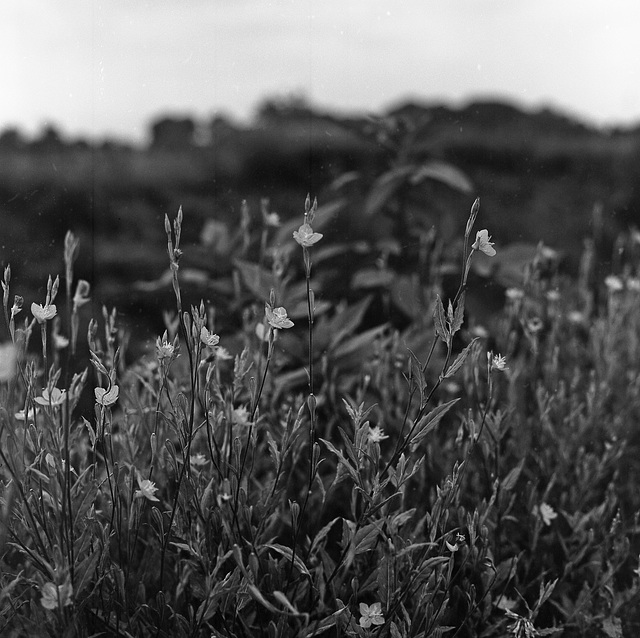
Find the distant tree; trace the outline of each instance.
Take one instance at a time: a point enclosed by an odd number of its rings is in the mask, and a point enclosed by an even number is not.
[[[234,137],[238,132],[238,128],[228,118],[223,115],[218,114],[213,117],[209,125],[211,143],[215,144],[227,139]]]
[[[18,129],[13,127],[4,130],[0,135],[0,150],[17,150],[25,148],[26,144],[26,140]]]
[[[307,98],[302,95],[296,94],[291,94],[283,97],[278,97],[268,98],[262,102],[257,111],[257,122],[271,122],[275,120],[308,118],[315,113]]]
[[[48,124],[43,129],[41,133],[30,145],[31,149],[35,150],[48,151],[59,150],[64,148],[65,144],[58,130],[54,125]]]
[[[151,126],[151,130],[152,138],[151,147],[157,149],[180,150],[185,150],[193,147],[195,143],[196,124],[192,118],[175,118],[165,117],[153,122]]]

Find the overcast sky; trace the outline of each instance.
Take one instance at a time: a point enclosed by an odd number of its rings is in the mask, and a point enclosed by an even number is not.
[[[473,97],[507,97],[528,108],[551,104],[597,125],[640,123],[640,0],[47,0],[0,0],[0,127],[17,126],[30,135],[50,121],[68,135],[144,139],[150,118],[165,112],[207,118],[217,112],[248,119],[262,98],[296,93],[304,96],[313,104],[341,111],[379,111],[409,96],[424,101],[445,100],[457,105]]]

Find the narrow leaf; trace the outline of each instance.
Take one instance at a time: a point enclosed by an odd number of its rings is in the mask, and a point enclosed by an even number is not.
[[[436,333],[446,344],[449,340],[449,334],[446,323],[445,313],[442,301],[439,295],[437,295],[433,316]]]
[[[480,338],[476,337],[460,352],[454,361],[451,365],[447,370],[443,378],[449,378],[455,374],[462,366],[468,357],[475,343]]]
[[[460,296],[457,303],[453,319],[451,323],[451,331],[453,335],[458,332],[461,327],[464,320],[465,293],[464,291],[463,291]]]
[[[437,426],[440,421],[446,414],[460,399],[457,398],[438,406],[422,418],[410,442],[410,445],[415,445],[421,441],[427,434]]]

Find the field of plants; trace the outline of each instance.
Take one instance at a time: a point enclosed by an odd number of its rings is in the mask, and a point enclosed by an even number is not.
[[[34,219],[17,218],[3,239],[3,324],[0,348],[0,636],[19,637],[391,637],[618,637],[640,635],[640,232],[630,223],[608,223],[602,200],[574,213],[571,231],[584,219],[581,236],[555,243],[530,241],[537,222],[528,217],[519,238],[508,219],[497,223],[499,199],[486,215],[483,186],[443,155],[423,158],[412,127],[391,130],[384,122],[374,138],[389,151],[323,176],[319,199],[289,187],[234,202],[234,192],[209,194],[220,208],[230,201],[237,215],[208,215],[195,186],[180,207],[153,201],[153,183],[171,188],[171,170],[159,182],[159,157],[114,149],[136,167],[138,200],[95,201],[91,219],[81,217],[82,199],[66,199],[69,216],[60,241],[40,234]],[[4,212],[46,198],[45,173],[65,167],[61,193],[81,192],[87,169],[78,159],[91,149],[11,152],[25,164],[0,170]],[[110,193],[126,186],[126,168],[113,162]],[[123,215],[99,214],[118,201]],[[178,153],[184,170],[194,155]],[[108,180],[93,176],[94,192]]]

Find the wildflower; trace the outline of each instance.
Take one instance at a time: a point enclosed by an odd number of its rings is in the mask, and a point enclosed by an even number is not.
[[[575,324],[582,324],[586,321],[585,317],[583,313],[579,311],[574,310],[567,313],[567,319],[570,323]]]
[[[482,252],[488,256],[495,256],[496,252],[493,247],[494,243],[490,242],[491,237],[488,234],[488,229],[484,229],[477,232],[475,241],[472,245],[472,250],[477,250]]]
[[[207,460],[203,453],[197,453],[199,454],[192,455],[190,458],[191,464],[198,467],[203,466],[207,463]]]
[[[57,609],[59,605],[62,607],[68,606],[72,604],[71,597],[73,590],[71,583],[67,581],[64,584],[56,586],[53,582],[48,582],[43,585],[41,589],[42,594],[41,605],[46,609],[52,610]]]
[[[527,321],[526,327],[531,334],[536,334],[542,330],[544,324],[541,319],[537,317],[534,317]]]
[[[361,627],[368,628],[372,625],[383,625],[385,621],[382,612],[380,602],[376,602],[370,606],[364,603],[360,603],[359,607],[361,616],[359,623]]]
[[[41,304],[32,303],[31,307],[31,311],[33,315],[40,324],[42,324],[56,316],[57,312],[56,304],[46,304],[45,306],[39,305]]]
[[[448,550],[453,553],[457,552],[462,544],[464,544],[466,540],[464,535],[460,533],[456,534],[455,542],[453,544],[446,540],[445,539],[445,544]]]
[[[0,344],[0,381],[10,381],[15,375],[16,353],[14,345],[10,342],[5,344]]]
[[[111,406],[117,401],[119,394],[119,386],[113,384],[109,390],[101,387],[94,388],[94,392],[96,403],[105,407]]]
[[[283,307],[272,308],[268,303],[265,306],[265,314],[268,322],[274,329],[284,329],[293,327],[294,323],[288,318],[286,309]]]
[[[546,526],[550,526],[552,521],[558,516],[554,509],[549,505],[547,503],[543,502],[538,509],[539,514],[543,522]]]
[[[11,309],[11,318],[13,319],[22,309],[24,301],[23,296],[15,295],[14,299],[14,303]]]
[[[385,439],[389,438],[387,434],[386,436],[381,426],[378,425],[372,428],[370,426],[368,437],[371,442],[378,443]]]
[[[162,342],[159,336],[156,341],[156,354],[158,359],[162,360],[166,358],[171,358],[174,354],[175,350],[175,346],[165,338]]]
[[[27,414],[24,409],[17,411],[14,416],[16,420],[23,421],[35,422],[36,418],[37,411],[35,407],[31,407]]]
[[[628,290],[635,292],[640,292],[640,278],[636,277],[631,277],[627,279],[627,286]]]
[[[238,408],[234,408],[233,413],[233,422],[240,426],[247,426],[249,423],[249,413],[248,409],[244,406],[239,406]]]
[[[610,293],[614,293],[623,290],[624,286],[623,281],[618,277],[614,275],[610,275],[605,278],[604,282],[607,288]]]
[[[229,230],[226,223],[212,219],[208,219],[205,223],[200,234],[200,241],[203,246],[210,248],[215,255],[223,256],[229,253],[231,249],[231,240]]]
[[[134,497],[137,498],[143,497],[150,501],[157,502],[160,500],[155,496],[155,492],[159,489],[155,487],[155,483],[147,479],[141,479],[139,473],[137,476],[137,481],[140,489],[135,491]]]
[[[514,638],[534,638],[539,635],[530,619],[522,617],[506,608],[505,613],[511,619],[516,621],[508,627]]]
[[[218,335],[210,332],[206,327],[207,326],[202,326],[200,334],[200,339],[205,346],[211,347],[215,347],[219,343],[220,339]]]
[[[491,360],[490,364],[492,370],[495,369],[499,371],[504,371],[507,369],[506,362],[506,358],[500,354],[494,355],[492,353],[488,353],[488,355]]]
[[[506,596],[501,596],[496,606],[500,609],[504,611],[508,610],[512,611],[516,606],[518,602],[513,599],[509,598]]]
[[[229,351],[225,348],[220,346],[218,346],[215,351],[215,353],[216,359],[221,360],[229,360],[233,359],[233,355],[231,355]]]
[[[263,219],[265,226],[272,227],[280,227],[281,223],[279,215],[275,212],[273,212],[264,214]]]
[[[66,337],[58,333],[54,333],[53,336],[54,348],[57,350],[61,350],[69,346],[69,339]]]
[[[446,545],[448,550],[453,553],[457,552],[459,548],[457,542],[456,544],[452,544],[447,541],[445,541],[445,545]]]
[[[62,404],[65,400],[66,391],[55,387],[53,387],[50,392],[48,388],[44,389],[41,397],[37,397],[33,400],[40,405],[56,407]]]
[[[293,231],[293,236],[296,242],[303,247],[310,247],[322,239],[323,234],[314,232],[311,226],[305,222],[299,227],[298,231]]]
[[[561,294],[559,290],[555,289],[551,289],[546,292],[546,297],[548,301],[552,303],[556,303],[560,301],[561,297]]]
[[[78,281],[73,299],[73,312],[77,312],[78,309],[90,301],[89,295],[90,289],[90,283],[82,279]]]
[[[474,326],[470,330],[471,336],[476,337],[483,339],[488,338],[490,333],[484,326],[479,324]]]
[[[506,289],[505,294],[506,298],[511,301],[515,302],[516,301],[520,301],[524,296],[524,292],[522,289],[515,287],[511,287]]]

